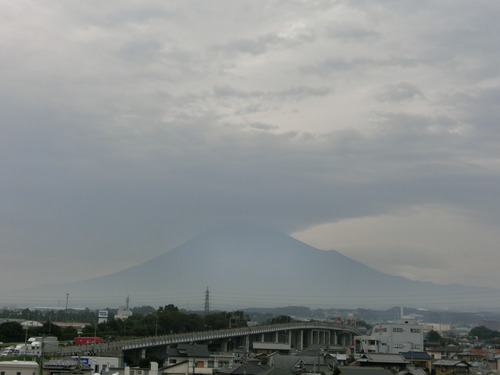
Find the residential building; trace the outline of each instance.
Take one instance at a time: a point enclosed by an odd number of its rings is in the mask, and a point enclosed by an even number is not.
[[[390,369],[386,369],[381,367],[370,367],[350,366],[338,366],[339,375],[395,375]]]
[[[0,375],[38,375],[39,371],[39,366],[37,362],[33,361],[19,361],[15,360],[13,361],[0,361]]]
[[[83,363],[77,359],[69,358],[64,358],[66,359],[48,360],[44,361],[43,366],[43,375],[62,375],[73,374],[92,375],[92,368],[87,364]]]
[[[73,359],[78,360],[82,363],[91,367],[94,373],[108,373],[111,368],[118,368],[120,364],[119,358],[115,357],[88,356],[82,356],[78,357],[73,357]]]
[[[195,344],[179,344],[174,348],[168,348],[167,353],[167,359],[164,366],[161,370],[161,373],[166,374],[178,375],[193,374],[212,374],[214,368],[228,368],[234,366],[234,355],[231,353],[209,353],[207,345]]]
[[[330,357],[326,358],[317,354],[315,355],[282,355],[278,354],[270,357],[270,366],[280,368],[288,371],[294,374],[320,374],[332,371],[334,367],[337,363],[334,357]]]
[[[408,352],[401,352],[400,354],[414,366],[414,367],[419,368],[427,369],[430,373],[431,367],[431,363],[433,359],[431,355],[426,352],[421,351],[419,352],[415,352],[412,351]]]
[[[446,346],[428,347],[425,350],[428,354],[432,356],[434,360],[456,358],[457,356],[461,351],[459,347],[451,345]]]
[[[266,365],[263,365],[259,363],[247,362],[248,363],[238,364],[237,366],[229,368],[224,368],[214,369],[214,375],[262,375],[266,374],[270,371],[270,367]]]
[[[441,359],[436,361],[432,364],[432,368],[436,375],[446,375],[451,374],[460,375],[469,373],[470,364],[464,361],[458,360]]]
[[[360,366],[381,367],[392,370],[393,372],[397,372],[405,369],[410,362],[405,359],[401,354],[393,353],[366,353],[356,360]]]

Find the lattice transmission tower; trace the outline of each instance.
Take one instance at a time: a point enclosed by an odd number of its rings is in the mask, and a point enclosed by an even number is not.
[[[204,313],[207,314],[209,313],[209,288],[207,287],[206,291],[205,298]]]

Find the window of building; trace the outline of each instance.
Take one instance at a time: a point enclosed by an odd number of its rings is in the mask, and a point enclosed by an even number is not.
[[[398,333],[400,332],[404,332],[404,329],[403,328],[395,327],[394,329],[393,327],[393,332],[398,332]]]
[[[196,363],[196,367],[199,368],[203,368],[204,366],[204,362],[202,361],[197,361]]]
[[[16,375],[21,375],[21,372],[16,372]]]
[[[420,333],[420,329],[412,328],[410,331],[413,333]]]
[[[219,361],[219,367],[224,368],[228,368],[229,366],[229,361]]]
[[[1,375],[5,375],[5,371],[1,371],[0,374]]]
[[[214,368],[215,364],[215,361],[213,360],[208,360],[208,368]]]
[[[394,344],[394,346],[392,347],[397,348],[402,348],[405,346],[402,344]]]

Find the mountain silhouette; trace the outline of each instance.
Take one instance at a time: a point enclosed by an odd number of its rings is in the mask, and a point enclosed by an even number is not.
[[[399,305],[419,307],[476,309],[498,307],[499,303],[489,296],[498,296],[499,289],[456,285],[442,285],[412,280],[379,272],[334,250],[319,250],[284,234],[269,229],[233,226],[203,233],[170,251],[136,266],[104,276],[72,283],[47,287],[37,293],[71,293],[73,299],[82,300],[87,305],[98,303],[102,306],[108,301],[115,301],[117,296],[123,299],[128,295],[137,303],[155,306],[171,303],[203,310],[205,291],[209,286],[212,308],[229,309],[249,307],[272,307],[292,305],[305,305],[311,307],[352,307],[379,308]]]

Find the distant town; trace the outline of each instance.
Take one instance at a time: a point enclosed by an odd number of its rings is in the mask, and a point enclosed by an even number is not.
[[[386,310],[352,309],[312,309],[300,306],[246,309],[238,311],[211,311],[208,298],[203,311],[187,311],[170,304],[156,308],[149,306],[131,307],[127,297],[124,306],[114,309],[30,308],[3,307],[0,311],[0,375],[66,374],[137,375],[268,375],[403,375],[498,374],[500,357],[500,313],[470,313],[394,307]]]

